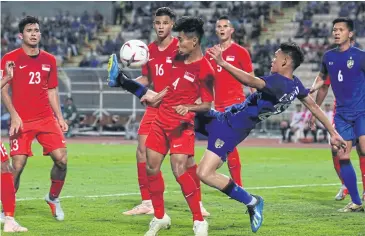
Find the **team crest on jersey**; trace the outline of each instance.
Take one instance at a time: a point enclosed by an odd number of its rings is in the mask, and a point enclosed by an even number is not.
[[[218,148],[222,148],[225,142],[222,140],[218,138],[215,143],[215,147]]]
[[[350,70],[352,68],[354,64],[354,61],[351,56],[350,58],[347,62],[347,66]]]
[[[184,76],[184,80],[185,79],[191,82],[194,82],[195,78],[196,77],[192,74],[188,72],[185,72]]]
[[[42,70],[46,71],[50,71],[50,65],[48,64],[42,64]]]
[[[235,56],[227,56],[226,59],[226,61],[234,61],[235,60]]]
[[[171,57],[166,57],[166,63],[172,63],[172,61]]]

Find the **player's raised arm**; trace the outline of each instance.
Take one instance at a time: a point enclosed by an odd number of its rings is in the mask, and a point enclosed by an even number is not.
[[[6,72],[4,76],[3,75],[3,71],[1,71],[1,88],[3,88],[13,77],[13,70],[15,66],[15,63],[12,61],[7,61],[5,65],[5,72]]]
[[[222,51],[219,45],[217,45],[207,50],[207,52],[217,63],[219,65],[233,75],[234,78],[241,83],[252,88],[259,89],[261,89],[265,87],[265,82],[259,78],[256,77],[252,75],[251,74],[237,68],[226,62],[222,57]]]
[[[337,132],[329,120],[326,115],[318,105],[316,104],[311,96],[307,96],[299,100],[312,112],[312,113],[325,127],[328,131],[331,136],[331,144],[339,149],[342,148],[346,148],[346,143],[343,139]]]

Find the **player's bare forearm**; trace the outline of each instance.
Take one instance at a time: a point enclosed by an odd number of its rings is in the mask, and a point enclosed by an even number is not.
[[[259,78],[256,77],[242,70],[235,67],[229,63],[225,61],[224,60],[221,64],[221,67],[228,71],[234,78],[242,84],[246,86],[248,86],[255,89],[260,89],[264,88],[265,84],[265,82]]]
[[[189,111],[194,112],[206,112],[210,110],[212,106],[212,102],[203,102],[199,104],[189,105],[185,105],[187,106]]]
[[[12,78],[6,75],[7,76],[4,76],[1,80],[1,90]]]
[[[316,98],[315,100],[317,105],[320,106],[321,106],[328,93],[329,86],[324,84],[321,88],[320,87],[317,93]]]
[[[63,118],[60,107],[59,97],[58,93],[57,88],[51,88],[53,89],[48,89],[48,95],[50,104],[52,109],[56,116],[58,120],[63,120]]]
[[[319,73],[319,74],[316,78],[310,90],[310,93],[314,93],[316,91],[324,85],[324,81],[322,73]]]
[[[7,109],[11,116],[11,117],[18,116],[18,114],[13,105],[11,97],[9,94],[9,84],[5,84],[3,88],[1,90],[1,95],[3,103]]]
[[[256,92],[257,90],[254,88],[250,87],[250,90],[251,94]],[[251,76],[255,77],[254,71],[253,71],[249,73],[251,74],[249,75],[253,75]]]
[[[312,113],[324,126],[327,129],[331,136],[336,135],[337,133],[337,132],[334,128],[329,120],[326,115],[320,107],[316,104],[311,96],[308,96],[301,100],[301,101]]]
[[[154,107],[158,107],[160,104],[164,96],[165,96],[168,91],[169,87],[167,87],[158,93],[155,92],[155,91],[148,89],[146,93],[141,99],[140,101],[143,103],[147,103],[150,106]]]

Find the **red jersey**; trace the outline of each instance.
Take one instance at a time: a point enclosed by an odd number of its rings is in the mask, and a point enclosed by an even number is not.
[[[159,107],[158,118],[161,122],[174,127],[181,125],[181,121],[194,124],[195,112],[190,112],[184,116],[178,115],[173,107],[180,105],[190,105],[195,104],[196,99],[201,98],[202,102],[213,102],[213,94],[208,85],[209,81],[214,79],[214,70],[206,58],[204,57],[200,60],[186,65],[183,60],[178,59],[179,55],[174,57],[170,80],[169,89],[167,93],[164,97]]]
[[[244,100],[245,96],[242,84],[237,81],[229,72],[225,70],[220,66],[216,64],[215,60],[208,55],[210,54],[206,54],[206,56],[212,65],[216,72],[215,75],[214,89],[215,97],[214,101],[216,106],[220,106],[231,105],[237,102],[238,99]],[[223,59],[232,65],[246,72],[251,73],[253,70],[252,62],[249,53],[246,49],[235,43],[232,43],[227,49],[222,52]]]
[[[172,58],[173,52],[177,49],[178,39],[174,37],[169,46],[164,50],[160,51],[156,42],[152,42],[152,43],[148,45],[150,56],[149,60],[142,68],[142,76],[146,76],[150,79],[153,84],[155,92],[159,92],[168,86],[167,77],[169,77],[169,73],[171,72],[172,64]]]
[[[20,48],[4,55],[4,56],[1,60],[1,68],[5,68],[6,61],[15,61],[14,76],[13,78],[9,83],[12,90],[12,102],[15,109],[23,121],[29,121],[38,120],[46,117],[53,116],[53,111],[50,105],[48,94],[48,90],[58,86],[56,60],[54,56],[42,50],[40,52],[37,56],[32,57],[27,55],[22,48]]]

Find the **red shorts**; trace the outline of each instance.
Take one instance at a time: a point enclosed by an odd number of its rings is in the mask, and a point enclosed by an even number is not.
[[[0,144],[1,160],[2,163],[8,161],[9,158],[7,153],[6,150],[6,149],[2,142],[0,142],[1,146]]]
[[[138,134],[141,135],[148,135],[152,124],[155,120],[156,114],[157,116],[158,108],[151,107],[147,107],[147,108],[144,115],[142,119],[138,130]]]
[[[145,145],[148,148],[164,155],[166,155],[170,149],[170,154],[185,154],[191,156],[195,155],[194,154],[195,134],[193,125],[184,124],[177,128],[172,128],[161,123],[157,120],[151,125],[151,129],[147,137]]]
[[[246,100],[245,99],[244,97],[240,97],[240,98],[231,99],[226,101],[222,103],[215,103],[215,107],[214,109],[220,112],[224,112],[226,107],[228,107],[232,105],[241,103]]]
[[[10,156],[21,155],[33,156],[31,148],[32,141],[36,138],[43,148],[43,155],[47,155],[51,152],[57,149],[66,147],[66,142],[60,127],[57,121],[54,117],[48,117],[46,118],[29,122],[23,122],[23,129],[16,136],[10,137],[10,145],[11,149],[10,152]]]

